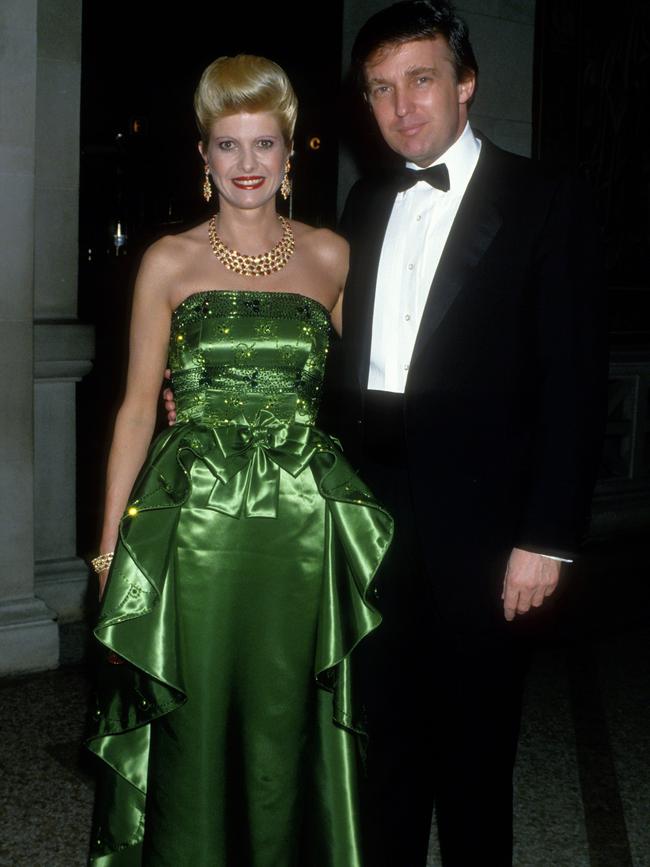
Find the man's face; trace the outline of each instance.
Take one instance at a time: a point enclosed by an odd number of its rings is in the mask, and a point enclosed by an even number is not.
[[[475,80],[473,76],[462,82],[457,81],[452,55],[445,38],[440,36],[432,39],[416,40],[378,50],[364,66],[368,102],[384,139],[391,149],[406,159],[424,167],[430,165],[452,145],[462,133],[467,121],[467,104],[474,92]]]

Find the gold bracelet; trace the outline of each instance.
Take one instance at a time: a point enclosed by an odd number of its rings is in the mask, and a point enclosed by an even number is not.
[[[99,555],[90,561],[90,564],[94,571],[99,575],[106,569],[109,567],[113,559],[114,553],[110,552]]]

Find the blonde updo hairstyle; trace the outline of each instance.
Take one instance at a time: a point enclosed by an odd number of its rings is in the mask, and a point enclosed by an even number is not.
[[[297,113],[297,99],[287,75],[280,66],[264,57],[241,54],[233,57],[221,57],[212,62],[203,72],[194,96],[194,108],[203,146],[207,147],[212,126],[220,118],[241,112],[270,112],[277,118],[286,147],[291,149]]]

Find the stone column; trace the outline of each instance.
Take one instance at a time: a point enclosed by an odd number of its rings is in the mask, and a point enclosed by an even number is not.
[[[34,248],[35,430],[35,555],[36,593],[56,612],[60,621],[80,619],[89,575],[86,565],[76,556],[75,383],[89,370],[93,347],[92,328],[77,323],[77,303],[79,144],[79,121],[81,58],[81,0],[39,0],[37,34],[36,139]]]
[[[58,662],[58,632],[52,613],[34,593],[33,420],[33,271],[34,249],[34,189],[37,47],[37,0],[5,0],[0,25],[0,105],[0,234],[3,246],[3,264],[0,270],[0,363],[2,371],[4,412],[0,432],[2,459],[0,463],[0,674],[54,667]]]

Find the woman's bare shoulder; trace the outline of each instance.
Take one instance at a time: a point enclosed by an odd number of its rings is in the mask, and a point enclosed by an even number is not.
[[[201,230],[205,226],[198,226],[177,234],[165,235],[148,247],[143,258],[143,264],[160,269],[182,269],[187,261],[191,261],[194,256],[201,247],[205,245],[206,232]]]
[[[205,232],[201,233],[201,225],[181,233],[163,236],[148,247],[143,256],[138,276],[138,282],[146,292],[148,287],[160,294],[162,289],[164,294],[170,298],[182,277],[195,261],[197,255],[205,244]]]
[[[330,229],[313,227],[296,221],[292,221],[292,226],[297,243],[301,242],[307,247],[326,264],[335,265],[346,263],[349,255],[349,245],[345,239]]]

